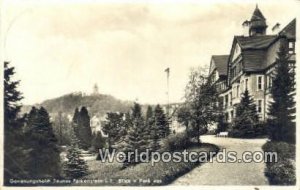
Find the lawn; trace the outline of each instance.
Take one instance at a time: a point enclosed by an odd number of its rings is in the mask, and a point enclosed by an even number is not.
[[[74,185],[113,185],[122,186],[126,185],[131,186],[140,186],[165,185],[169,184],[177,178],[187,173],[200,164],[200,162],[181,162],[177,163],[172,161],[168,162],[158,161],[153,167],[151,163],[141,163],[134,166],[131,166],[125,169],[121,169],[123,164],[117,162],[111,163],[103,163],[97,160],[92,160],[87,162],[89,169],[89,174],[78,181],[76,181]],[[218,147],[212,144],[203,143],[201,146],[194,146],[187,149],[187,151],[206,152],[216,152],[220,149]]]

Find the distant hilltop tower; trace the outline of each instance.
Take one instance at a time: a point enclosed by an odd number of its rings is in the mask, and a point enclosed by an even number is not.
[[[96,82],[93,88],[93,95],[98,95],[99,94],[98,87],[97,83]]]

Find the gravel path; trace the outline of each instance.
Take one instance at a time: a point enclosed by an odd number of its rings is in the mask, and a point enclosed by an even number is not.
[[[248,163],[243,162],[241,163],[220,163],[216,162],[217,157],[214,157],[212,163],[206,163],[197,167],[190,172],[174,181],[171,185],[268,185],[267,179],[264,174],[265,163],[255,163],[254,162]],[[224,148],[226,148],[226,152],[231,151],[237,151],[237,158],[242,158],[242,153],[245,151],[262,151],[261,147],[266,141],[266,139],[238,139],[218,137],[208,135],[201,137],[202,142],[212,143],[220,147],[220,152]]]

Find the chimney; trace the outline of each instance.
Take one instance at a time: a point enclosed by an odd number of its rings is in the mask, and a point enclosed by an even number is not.
[[[280,30],[280,25],[281,24],[277,23],[272,27],[272,32],[273,34],[277,34]]]
[[[245,37],[249,36],[249,31],[250,21],[246,20],[247,21],[244,21],[242,25],[243,27],[243,34]]]

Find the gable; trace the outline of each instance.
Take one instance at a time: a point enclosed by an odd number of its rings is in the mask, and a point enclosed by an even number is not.
[[[239,44],[237,43],[236,42],[235,47],[233,51],[232,61],[234,61],[241,53],[241,48]]]
[[[209,74],[211,74],[214,70],[216,67],[215,63],[213,59],[211,59],[209,71]]]

